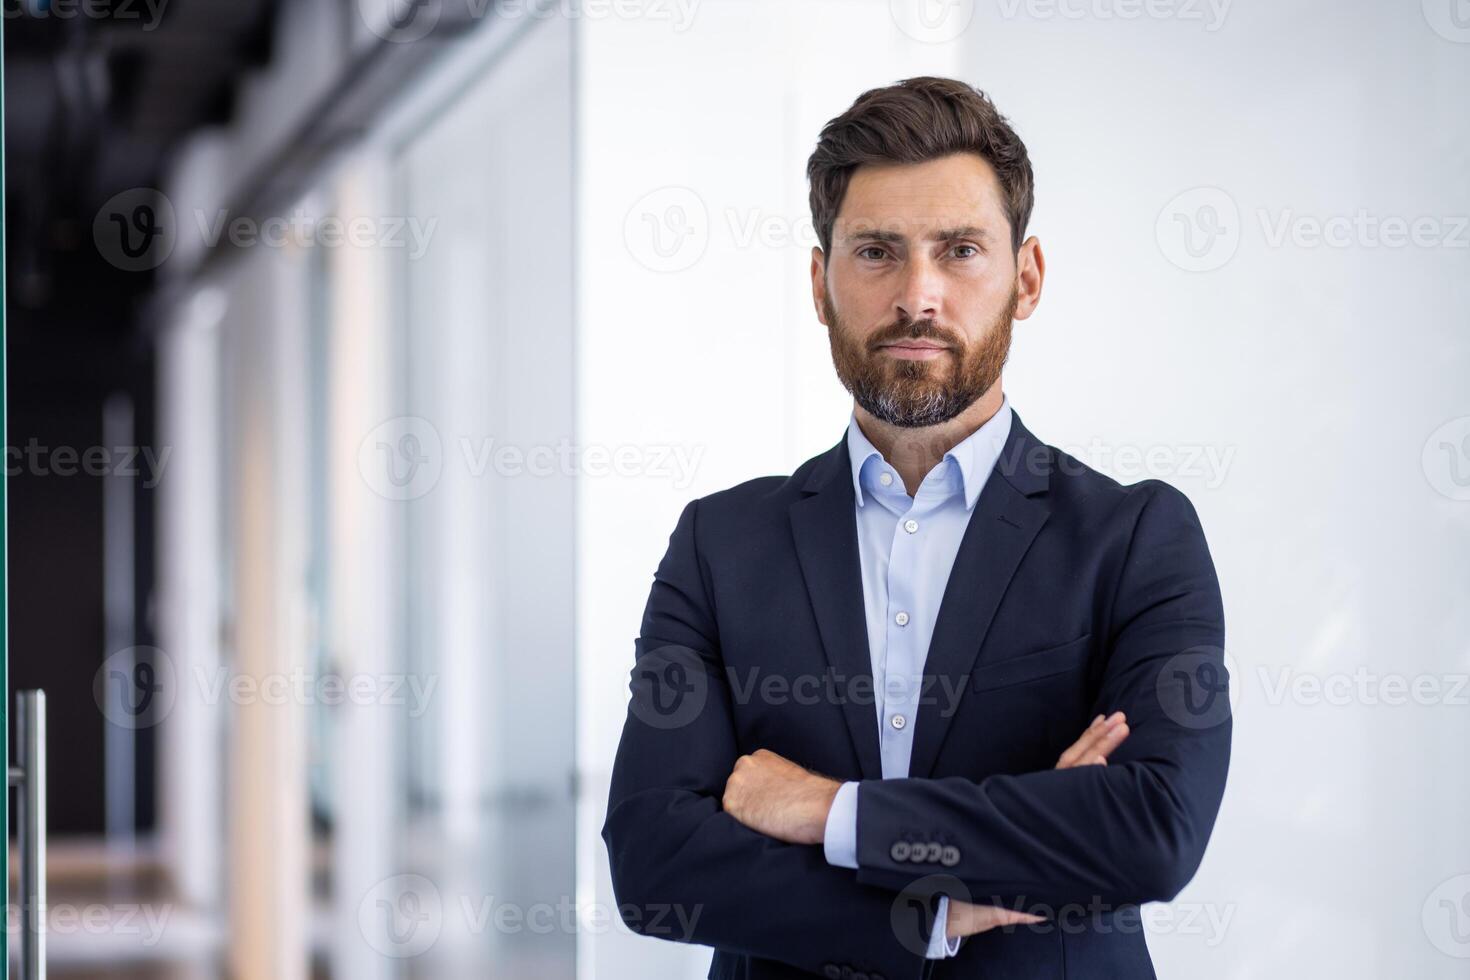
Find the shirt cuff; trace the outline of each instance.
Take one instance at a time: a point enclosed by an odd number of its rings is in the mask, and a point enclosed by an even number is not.
[[[948,906],[949,901],[948,896],[941,895],[939,900],[934,924],[925,958],[932,959],[946,958],[956,955],[964,937],[956,937],[949,939],[946,934]]]
[[[859,867],[856,855],[857,792],[859,784],[855,781],[847,781],[840,786],[834,798],[825,823],[823,844],[825,857],[829,864],[855,869]]]

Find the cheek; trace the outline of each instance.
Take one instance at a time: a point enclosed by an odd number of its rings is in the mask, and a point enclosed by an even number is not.
[[[1003,305],[1009,293],[1010,281],[990,273],[982,274],[977,273],[966,277],[957,277],[952,284],[950,296],[958,304],[962,304],[968,313],[982,317],[999,310]]]
[[[996,319],[1004,313],[1008,305],[1010,296],[1010,282],[999,283],[989,281],[982,283],[967,284],[954,292],[952,309],[957,322],[964,324],[967,342],[973,343],[987,335]]]
[[[858,270],[839,265],[829,270],[828,289],[829,298],[845,321],[851,323],[873,323],[873,313],[880,313],[891,305],[895,298],[892,277],[874,273],[863,273]]]

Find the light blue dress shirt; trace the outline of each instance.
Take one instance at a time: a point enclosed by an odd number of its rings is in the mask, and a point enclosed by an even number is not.
[[[856,521],[879,733],[882,778],[902,778],[908,775],[924,665],[948,577],[974,506],[1010,432],[1012,412],[1004,395],[1001,407],[985,424],[952,448],[926,476],[911,499],[899,475],[863,433],[853,413],[846,433],[854,485]],[[857,822],[859,782],[849,781],[840,786],[824,827],[824,852],[828,863],[857,869]],[[963,937],[947,942],[944,931],[949,899],[941,896],[927,957],[940,958],[956,954]]]

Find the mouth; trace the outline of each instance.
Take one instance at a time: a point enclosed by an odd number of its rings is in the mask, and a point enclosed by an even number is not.
[[[919,360],[930,360],[940,357],[949,349],[945,346],[923,341],[901,341],[880,346],[879,351],[900,359]]]

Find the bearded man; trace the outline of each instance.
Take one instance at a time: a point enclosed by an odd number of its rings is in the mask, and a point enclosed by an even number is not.
[[[762,477],[688,503],[656,572],[637,641],[631,693],[602,833],[623,921],[642,934],[714,947],[710,978],[1153,977],[1138,906],[1172,899],[1198,870],[1222,799],[1231,742],[1222,603],[1216,573],[1194,508],[1180,491],[1156,479],[1125,486],[1034,437],[1006,398],[1002,380],[1014,326],[1038,308],[1046,265],[1038,238],[1025,236],[1033,204],[1033,174],[1025,146],[983,92],[957,80],[923,77],[867,92],[824,128],[807,168],[817,239],[810,266],[815,313],[828,332],[836,374],[855,402],[844,437],[786,477]]]

